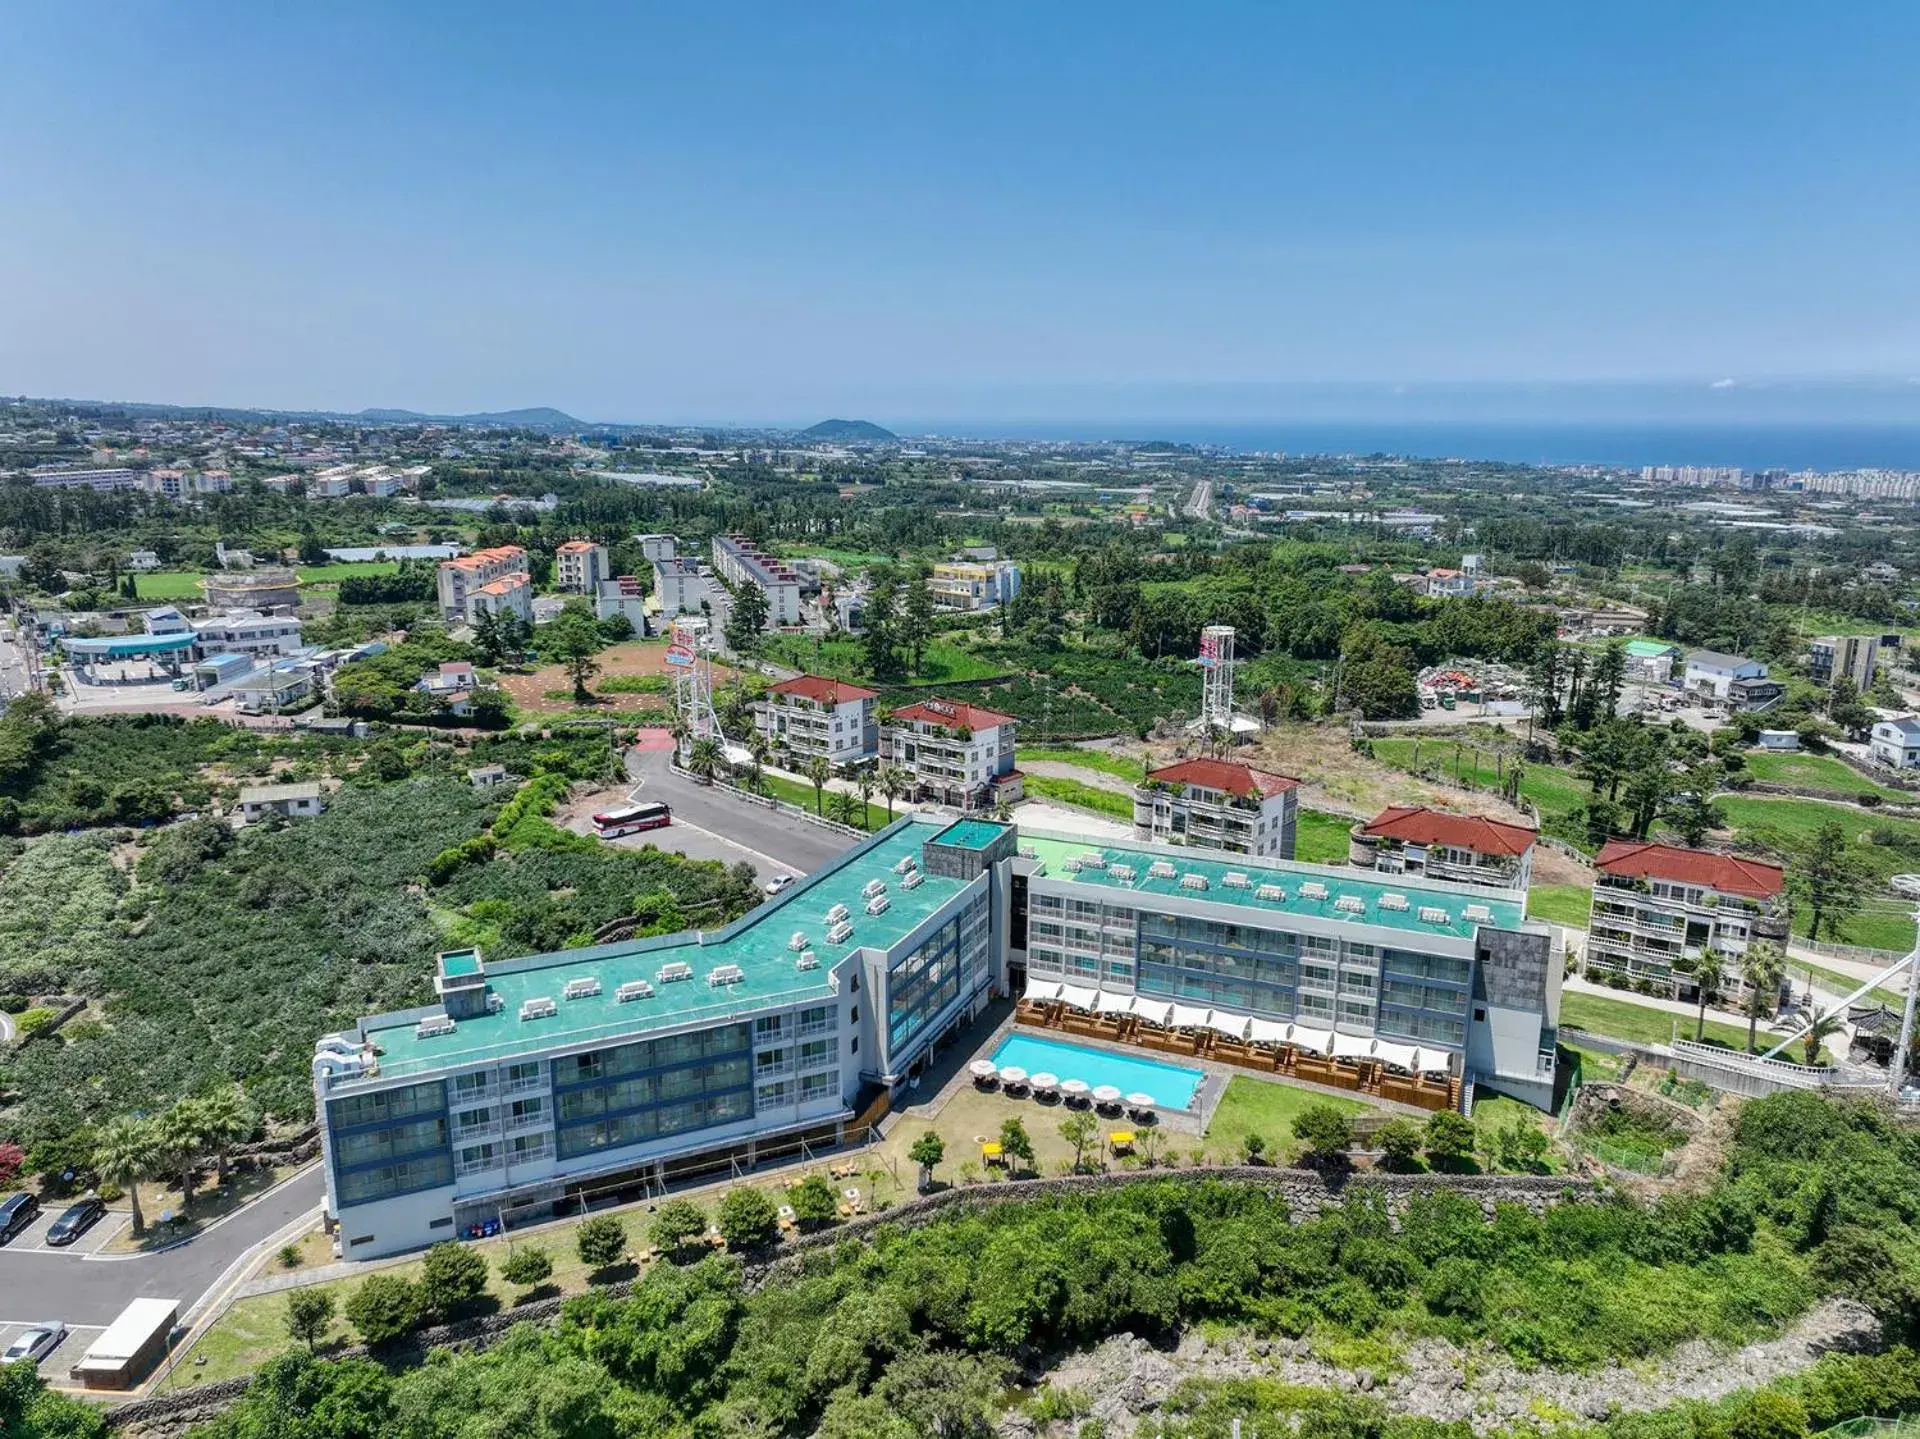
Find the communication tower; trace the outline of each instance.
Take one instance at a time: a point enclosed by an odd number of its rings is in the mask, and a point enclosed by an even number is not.
[[[712,699],[711,647],[712,637],[710,621],[704,617],[682,616],[674,621],[665,658],[673,674],[675,710],[687,721],[687,732],[681,743],[678,757],[683,764],[689,760],[693,744],[702,738],[725,742]]]
[[[1235,628],[1225,625],[1209,625],[1202,629],[1198,662],[1202,670],[1203,690],[1200,716],[1188,727],[1191,731],[1206,735],[1217,733],[1227,736],[1249,735],[1260,729],[1258,721],[1234,711]]]

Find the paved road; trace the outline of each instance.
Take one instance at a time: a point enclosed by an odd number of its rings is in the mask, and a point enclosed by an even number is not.
[[[75,1252],[9,1246],[0,1249],[0,1326],[55,1317],[72,1325],[106,1325],[136,1296],[180,1300],[184,1312],[210,1293],[249,1250],[321,1204],[324,1188],[321,1171],[316,1164],[238,1214],[178,1248],[155,1255],[89,1258]],[[44,1214],[34,1229],[15,1242],[30,1244],[52,1217]]]
[[[804,875],[824,865],[856,843],[849,836],[758,805],[671,772],[669,750],[633,751],[625,757],[629,774],[640,786],[639,797],[667,802],[673,810],[673,824],[663,831],[651,831],[642,837],[668,849],[680,848],[672,839],[675,830],[691,826],[748,851],[763,879],[776,868]]]

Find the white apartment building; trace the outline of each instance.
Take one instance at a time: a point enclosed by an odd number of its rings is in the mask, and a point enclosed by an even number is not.
[[[964,808],[986,808],[1002,801],[1012,802],[1023,796],[1022,776],[1015,766],[1017,721],[1011,716],[961,702],[932,698],[896,710],[891,721],[880,729],[880,758],[906,769],[912,777],[911,797]]]
[[[603,579],[597,585],[594,592],[595,619],[605,620],[618,616],[627,619],[636,637],[647,634],[646,607],[647,597],[636,576],[623,576],[612,579]]]
[[[1739,984],[1735,962],[1755,938],[1785,941],[1789,919],[1782,867],[1759,860],[1638,840],[1613,839],[1597,855],[1586,961],[1588,977],[1623,981],[1686,1001],[1697,997],[1698,982],[1685,968],[1708,954],[1719,957],[1724,992],[1731,995]]]
[[[53,468],[32,470],[30,477],[35,487],[72,488],[86,488],[102,492],[139,487],[140,477],[132,468],[93,468],[67,469]]]
[[[876,757],[879,740],[873,708],[878,692],[850,683],[812,675],[803,675],[774,684],[756,708],[756,726],[771,748],[804,757],[822,756],[836,765],[858,763]]]
[[[270,616],[249,610],[238,610],[193,622],[196,650],[201,658],[217,654],[234,653],[256,656],[288,654],[302,647],[302,620],[290,615]]]
[[[1920,715],[1907,715],[1877,722],[1871,732],[1869,747],[1874,760],[1895,769],[1920,768]]]
[[[674,536],[665,534],[648,533],[635,535],[633,538],[640,548],[642,556],[648,563],[652,564],[664,559],[674,559],[677,555],[677,542]]]
[[[1021,573],[1017,563],[1007,560],[956,560],[934,564],[927,585],[937,608],[958,611],[974,611],[993,608],[1009,601],[1020,591]]]
[[[708,594],[707,581],[700,575],[698,562],[690,558],[665,557],[654,563],[654,593],[658,600],[660,613],[667,616],[683,613],[697,613]]]
[[[763,552],[744,535],[715,536],[712,542],[712,557],[715,570],[726,583],[736,588],[750,584],[760,587],[767,599],[769,625],[796,625],[802,621],[799,576],[781,561]]]
[[[512,614],[530,626],[533,621],[533,596],[530,578],[524,573],[510,573],[469,590],[466,600],[466,618],[471,623],[477,623],[484,614]]]
[[[442,562],[437,570],[437,597],[444,619],[470,618],[468,596],[474,589],[513,574],[527,575],[528,569],[526,550],[516,544],[481,550],[467,556]]]
[[[1200,847],[1234,853],[1289,859],[1294,855],[1297,819],[1297,779],[1259,770],[1238,763],[1200,757],[1147,771],[1144,783],[1133,790],[1134,837],[1139,841]]]
[[[555,585],[558,589],[581,594],[594,594],[599,583],[608,578],[608,554],[605,547],[588,540],[570,540],[557,547],[555,554]]]
[[[1686,654],[1683,687],[1686,691],[1724,702],[1729,700],[1733,688],[1737,682],[1765,679],[1769,672],[1764,663],[1749,658],[1705,650],[1693,650]]]

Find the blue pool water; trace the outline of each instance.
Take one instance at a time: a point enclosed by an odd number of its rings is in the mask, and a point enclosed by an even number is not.
[[[996,1067],[1019,1066],[1030,1074],[1053,1073],[1059,1080],[1080,1079],[1093,1088],[1110,1084],[1125,1094],[1137,1092],[1151,1095],[1159,1107],[1184,1110],[1190,1108],[1194,1094],[1204,1076],[1201,1071],[1049,1039],[1015,1033],[1007,1037],[991,1056]]]

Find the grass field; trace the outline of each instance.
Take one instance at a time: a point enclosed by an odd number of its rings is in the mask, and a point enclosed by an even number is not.
[[[1205,1133],[1209,1150],[1223,1158],[1237,1156],[1247,1134],[1257,1134],[1265,1141],[1268,1156],[1283,1155],[1293,1142],[1292,1121],[1303,1109],[1316,1104],[1327,1104],[1353,1115],[1369,1109],[1367,1102],[1345,1096],[1325,1094],[1247,1075],[1233,1075]]]
[[[1490,754],[1464,743],[1439,738],[1421,739],[1394,736],[1372,739],[1373,754],[1380,762],[1412,773],[1424,773],[1498,793],[1504,775],[1511,772],[1514,761],[1509,755],[1503,763]],[[1540,811],[1546,830],[1587,848],[1574,818],[1585,806],[1589,797],[1587,786],[1572,771],[1552,765],[1524,764],[1519,792]]]
[[[1487,1092],[1476,1096],[1471,1117],[1476,1133],[1476,1151],[1484,1168],[1490,1171],[1498,1169],[1494,1137],[1498,1131],[1510,1128],[1516,1123],[1539,1128],[1544,1116],[1531,1106],[1512,1098]],[[1565,1166],[1564,1156],[1550,1149],[1538,1168],[1547,1172],[1561,1172]]]
[[[1050,762],[1070,765],[1119,777],[1131,783],[1140,783],[1144,777],[1144,765],[1135,758],[1106,751],[1070,746],[1020,746],[1017,752],[1017,762],[1022,765],[1034,762]]]
[[[809,673],[869,685],[862,644],[852,639],[823,640],[788,635],[771,636],[765,648],[765,658]],[[907,683],[956,683],[993,678],[1004,672],[1002,667],[976,657],[951,642],[935,638],[924,651],[921,669],[907,677]]]
[[[1580,929],[1586,928],[1590,916],[1591,889],[1581,885],[1536,885],[1528,891],[1528,916]]]
[[[202,597],[201,572],[158,572],[135,575],[137,595],[144,600],[196,600]],[[297,574],[302,584],[336,584],[343,578],[393,573],[399,566],[393,561],[369,561],[299,567]]]
[[[1346,863],[1349,852],[1349,833],[1354,822],[1350,817],[1301,808],[1297,814],[1295,858],[1301,862],[1327,864]]]
[[[1133,815],[1133,803],[1129,796],[1093,786],[1070,778],[1027,774],[1024,778],[1024,790],[1031,797],[1086,809],[1131,823]]]
[[[816,811],[815,794],[811,784],[763,772],[761,782],[766,792],[777,798],[802,807],[811,813]],[[876,831],[889,823],[885,804],[869,801],[866,810],[867,821],[865,828]],[[827,818],[836,818],[834,794],[832,790],[824,790],[820,798]],[[857,810],[858,798],[855,794],[854,799]]]
[[[1681,1038],[1693,1038],[1696,1018],[1628,1000],[1577,992],[1562,993],[1561,1024],[1604,1036],[1643,1043],[1668,1043],[1673,1036],[1676,1023]],[[1706,1037],[1745,1051],[1747,1038],[1745,1028],[1711,1020],[1707,1021]]]
[[[1843,761],[1830,755],[1786,754],[1767,752],[1752,752],[1745,755],[1746,770],[1757,780],[1770,783],[1801,786],[1850,794],[1871,793],[1883,800],[1910,800],[1915,797],[1882,786],[1861,775]]]
[[[1809,971],[1813,974],[1815,981],[1837,997],[1851,994],[1863,981],[1837,971],[1797,958],[1789,958],[1787,965],[1789,978],[1804,981]],[[1904,994],[1885,988],[1876,988],[1863,997],[1860,1003],[1879,1003],[1897,1011],[1904,1005]]]
[[[1839,824],[1849,840],[1859,844],[1859,852],[1870,871],[1883,882],[1893,874],[1920,868],[1920,862],[1895,846],[1860,843],[1860,837],[1871,830],[1883,830],[1920,847],[1920,822],[1885,817],[1817,800],[1738,795],[1721,797],[1716,804],[1739,842],[1765,842],[1789,850],[1805,843],[1819,827],[1830,821]],[[1880,891],[1868,900],[1869,910],[1844,921],[1838,938],[1848,943],[1892,950],[1911,948],[1915,927],[1890,894]],[[1805,935],[1810,916],[1801,904],[1794,914],[1794,933]]]

